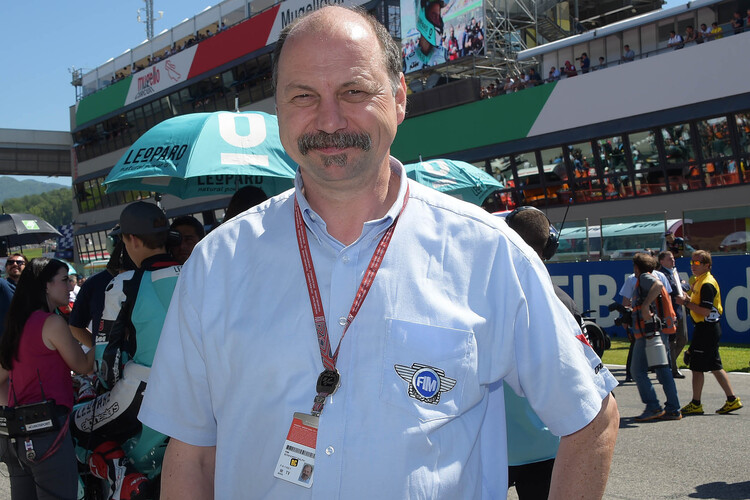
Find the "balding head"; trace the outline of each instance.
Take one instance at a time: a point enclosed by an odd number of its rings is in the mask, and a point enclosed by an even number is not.
[[[394,96],[400,83],[402,65],[400,49],[384,26],[362,8],[354,7],[327,6],[295,19],[282,30],[274,50],[272,81],[275,90],[278,82],[278,68],[283,49],[287,41],[303,34],[317,36],[321,38],[329,36],[335,32],[346,31],[348,36],[355,38],[366,35],[363,31],[360,35],[359,30],[368,30],[374,34],[379,43],[383,59],[383,67],[389,76]]]

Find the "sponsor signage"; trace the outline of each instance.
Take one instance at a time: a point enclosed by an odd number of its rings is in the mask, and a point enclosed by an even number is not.
[[[329,5],[350,6],[358,6],[367,2],[363,0],[289,0],[281,3],[266,45],[270,45],[278,40],[279,35],[282,29],[297,18],[307,13]]]
[[[607,306],[614,301],[623,302],[619,292],[627,276],[633,272],[632,260],[609,261],[568,263],[551,263],[547,265],[553,281],[570,295],[582,311],[592,310],[598,324],[609,331],[611,335],[615,333],[621,337],[625,336],[623,329],[614,325],[614,320],[620,313],[608,311]],[[722,334],[721,341],[728,343],[750,343],[750,255],[730,255],[712,254],[712,273],[719,284],[724,312],[721,319]],[[677,269],[682,279],[688,281],[690,267],[688,258],[679,258],[677,262]],[[692,339],[692,320],[688,320],[688,331]]]
[[[125,105],[141,100],[169,88],[174,85],[187,80],[188,74],[197,50],[197,44],[133,74],[126,100]]]

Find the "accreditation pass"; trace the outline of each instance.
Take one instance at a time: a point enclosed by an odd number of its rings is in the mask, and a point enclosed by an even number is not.
[[[315,454],[318,425],[318,417],[309,414],[296,412],[294,416],[274,474],[276,477],[300,486],[311,488],[313,481]]]

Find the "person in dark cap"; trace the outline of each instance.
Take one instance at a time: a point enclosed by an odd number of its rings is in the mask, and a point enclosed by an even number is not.
[[[170,227],[164,212],[156,205],[140,201],[127,206],[121,214],[118,227],[109,234],[120,237],[126,252],[137,269],[118,275],[107,287],[102,319],[117,318],[112,321],[104,321],[98,335],[106,337],[108,341],[100,363],[98,377],[108,392],[77,408],[71,422],[72,432],[79,445],[93,451],[87,462],[93,475],[110,481],[110,498],[130,499],[146,498],[152,487],[146,475],[136,470],[121,448],[121,444],[140,430],[141,426],[136,417],[147,382],[163,323],[181,267],[166,251]],[[107,304],[122,307],[117,311],[107,311]]]

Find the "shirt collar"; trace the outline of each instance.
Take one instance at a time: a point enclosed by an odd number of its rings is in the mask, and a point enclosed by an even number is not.
[[[368,221],[364,224],[363,232],[357,242],[365,238],[376,238],[392,224],[398,216],[404,204],[408,181],[405,170],[401,162],[390,155],[389,164],[391,171],[399,177],[399,190],[396,200],[383,217],[379,219]],[[325,221],[311,208],[304,195],[304,186],[301,174],[298,167],[294,182],[296,197],[305,223],[319,241],[324,238],[338,242],[328,234]]]

